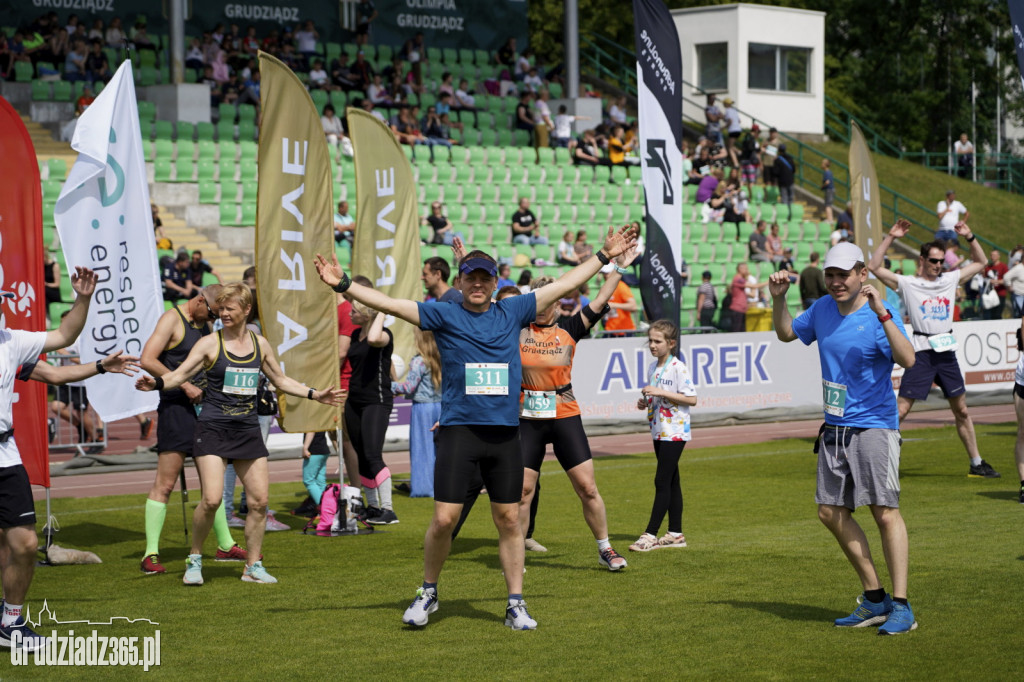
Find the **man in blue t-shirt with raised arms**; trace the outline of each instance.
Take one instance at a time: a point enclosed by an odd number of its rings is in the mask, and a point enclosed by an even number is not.
[[[491,302],[498,282],[496,261],[483,251],[472,251],[459,260],[459,286],[465,299],[460,303],[424,303],[391,298],[382,292],[352,282],[333,256],[330,263],[318,253],[315,266],[323,282],[371,308],[393,315],[434,333],[442,360],[442,410],[436,444],[434,514],[424,540],[424,581],[416,597],[403,616],[403,622],[422,627],[438,607],[437,580],[451,547],[451,536],[472,481],[481,475],[491,501],[493,519],[499,533],[499,556],[508,590],[505,624],[516,630],[535,629],[538,623],[530,617],[522,597],[524,542],[518,519],[523,480],[523,466],[518,433],[521,380],[520,329],[528,327],[538,314],[587,281],[614,258],[636,244],[636,230],[625,226],[616,233],[610,227],[602,250],[552,283],[528,294]]]
[[[785,298],[790,282],[787,271],[772,273],[768,286],[773,299],[773,320],[778,338],[785,343],[797,339],[808,345],[817,340],[821,367],[825,423],[817,442],[818,464],[816,497],[819,518],[835,537],[860,578],[864,590],[860,605],[851,615],[834,621],[837,627],[864,627],[880,624],[879,634],[896,635],[918,627],[907,599],[908,536],[899,508],[899,469],[900,449],[899,416],[891,380],[893,362],[908,369],[915,363],[915,354],[901,321],[875,288],[866,284],[868,272],[861,249],[852,243],[840,243],[828,251],[824,265],[825,284],[830,296],[819,299],[794,321],[789,314]],[[891,596],[885,593],[872,560],[866,536],[853,517],[855,508],[868,504],[879,530],[893,588]]]

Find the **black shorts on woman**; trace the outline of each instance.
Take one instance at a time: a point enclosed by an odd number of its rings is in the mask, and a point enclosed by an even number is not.
[[[269,456],[264,443],[256,411],[256,399],[262,356],[256,335],[250,331],[249,335],[254,351],[248,356],[233,356],[224,346],[223,333],[218,330],[218,355],[212,366],[206,369],[207,385],[202,407],[195,430],[194,456],[215,455],[227,460],[253,460]]]

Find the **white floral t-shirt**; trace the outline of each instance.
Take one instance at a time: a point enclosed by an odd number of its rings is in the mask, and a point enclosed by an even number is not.
[[[691,432],[689,406],[677,404],[659,397],[648,398],[648,419],[651,425],[652,438],[655,440],[688,441],[692,438]],[[659,367],[657,361],[651,363],[648,370],[648,383],[669,392],[692,396],[697,395],[686,364],[677,358],[672,356],[664,367]]]

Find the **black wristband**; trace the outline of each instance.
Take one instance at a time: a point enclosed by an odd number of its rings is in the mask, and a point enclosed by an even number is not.
[[[599,261],[604,265],[608,265],[610,262],[610,258],[606,255],[599,249],[596,255]]]
[[[351,281],[347,274],[343,272],[340,280],[338,284],[332,287],[333,290],[338,293],[343,293],[347,291],[351,285]]]
[[[976,240],[976,236],[972,234],[968,237],[967,236],[966,241],[969,243],[973,242]]]
[[[610,309],[610,306],[606,304],[600,312],[594,312],[590,306],[590,305],[583,306],[581,310],[582,315],[592,324],[594,324],[607,314]]]
[[[164,381],[163,377],[154,377],[155,386],[154,390],[160,391],[164,389]]]
[[[316,391],[317,390],[313,388],[309,388],[308,391],[307,395],[307,399],[312,400],[314,399],[313,396]]]
[[[96,361],[96,369],[98,374],[103,374],[107,372],[108,370],[102,366],[102,359]]]

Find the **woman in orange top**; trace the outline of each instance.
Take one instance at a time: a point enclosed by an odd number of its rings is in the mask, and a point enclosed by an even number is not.
[[[574,315],[559,319],[557,303],[538,314],[535,322],[521,332],[522,387],[520,421],[520,440],[524,466],[523,493],[520,510],[520,521],[525,535],[529,521],[529,511],[547,444],[552,443],[556,457],[568,475],[582,504],[584,517],[598,544],[600,564],[614,572],[626,566],[626,561],[609,544],[605,506],[595,482],[592,457],[571,383],[571,376],[576,344],[608,310],[606,306],[627,264],[636,256],[632,249],[616,258],[616,268],[609,276],[593,301]],[[533,288],[544,286],[554,280],[546,277],[534,281]]]

